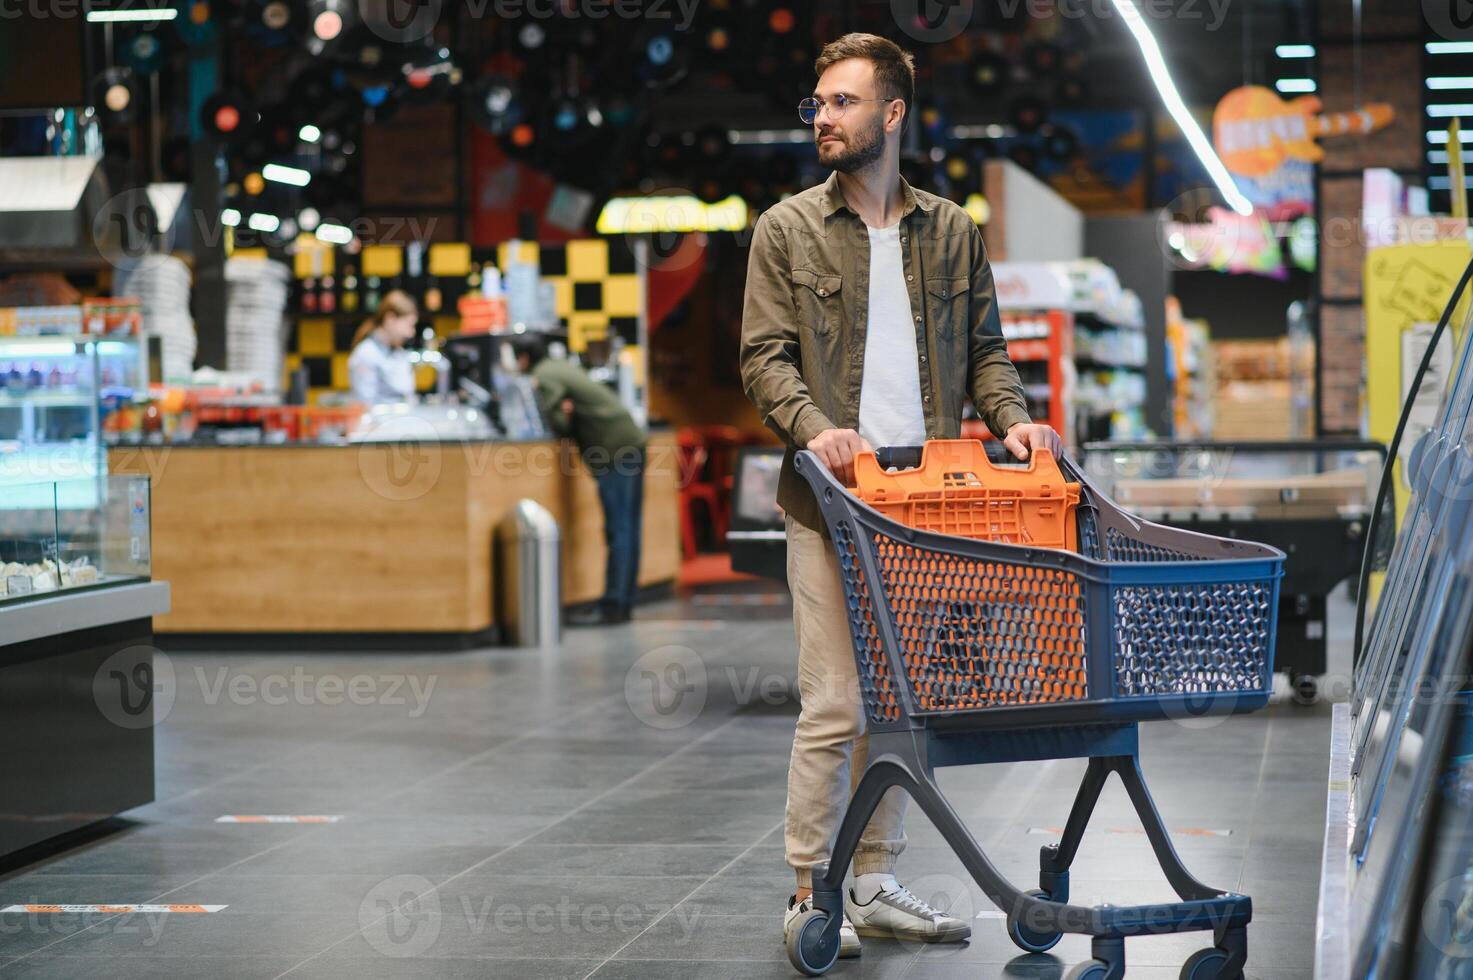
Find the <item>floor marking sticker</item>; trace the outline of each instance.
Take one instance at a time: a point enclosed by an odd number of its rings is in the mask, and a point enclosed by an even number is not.
[[[7,906],[0,909],[0,913],[98,913],[102,914],[155,913],[210,913],[219,912],[229,906],[222,905],[174,904],[92,904],[72,905],[24,904]]]
[[[239,814],[235,815],[223,815],[216,818],[215,822],[224,823],[259,823],[282,824],[326,824],[335,823],[344,818],[340,815],[260,815]]]

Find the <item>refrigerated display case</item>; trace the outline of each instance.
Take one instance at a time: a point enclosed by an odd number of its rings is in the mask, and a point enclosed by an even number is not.
[[[1473,540],[1466,532],[1473,515],[1473,457],[1466,451],[1473,437],[1473,333],[1466,318],[1450,366],[1450,383],[1438,397],[1440,405],[1424,434],[1403,446],[1408,495],[1385,578],[1358,652],[1350,702],[1334,706],[1319,911],[1316,928],[1315,980],[1373,977],[1463,978],[1473,969],[1473,865],[1470,861],[1469,813],[1473,797],[1473,725],[1470,721],[1470,672],[1473,668]]]
[[[137,336],[44,335],[36,336],[0,336],[0,486],[57,481],[70,501],[86,507],[97,501],[97,486],[86,486],[86,479],[97,480],[105,471],[104,454],[106,422],[114,412],[147,396],[146,354]]]

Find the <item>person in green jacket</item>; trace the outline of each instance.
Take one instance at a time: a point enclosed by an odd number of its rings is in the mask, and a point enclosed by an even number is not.
[[[520,372],[531,377],[541,409],[555,433],[573,438],[596,481],[604,514],[605,537],[608,548],[605,593],[594,608],[579,611],[569,617],[569,625],[597,625],[628,622],[638,589],[646,434],[611,388],[595,380],[573,362],[548,357],[545,343],[535,335],[520,335],[512,342]]]

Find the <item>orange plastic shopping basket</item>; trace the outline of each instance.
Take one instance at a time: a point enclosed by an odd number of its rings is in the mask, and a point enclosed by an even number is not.
[[[935,559],[927,569],[915,568],[910,599],[899,611],[898,635],[903,661],[920,707],[931,710],[961,710],[991,706],[1083,700],[1087,691],[1081,590],[1075,577],[1041,571],[1032,575],[966,576],[955,560]],[[1077,550],[1077,519],[1081,484],[1067,481],[1052,453],[1036,449],[1025,467],[993,465],[978,440],[937,440],[926,443],[917,467],[896,472],[883,468],[873,451],[856,457],[856,497],[894,521],[922,530],[999,543]],[[1021,618],[1015,625],[1016,636],[1030,642],[995,644],[990,669],[980,671],[970,657],[946,654],[964,649],[963,635],[971,625],[966,614],[939,623],[931,612],[938,607],[974,611],[978,617],[995,608],[1010,608]],[[882,547],[881,561],[892,562],[901,558]]]
[[[1026,467],[994,465],[979,440],[934,440],[926,443],[918,467],[898,472],[884,470],[873,452],[860,453],[855,462],[856,495],[871,507],[895,521],[922,530],[1001,543],[1078,550],[1076,512],[1080,498],[1080,483],[1067,481],[1053,455],[1047,450],[1034,450]]]

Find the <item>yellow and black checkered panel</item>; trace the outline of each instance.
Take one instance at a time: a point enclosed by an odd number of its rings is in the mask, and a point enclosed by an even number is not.
[[[569,348],[577,353],[616,334],[631,346],[638,343],[637,325],[644,301],[644,279],[625,240],[597,238],[553,244],[518,242],[520,260],[537,263],[541,277],[554,285],[555,315],[567,327]],[[442,313],[425,315],[439,337],[449,336],[460,329],[455,303],[467,290],[466,274],[472,262],[504,270],[509,263],[511,242],[484,249],[461,244],[439,243],[430,246],[426,268],[428,273],[451,271],[449,275],[429,275],[411,281],[403,276],[402,250],[397,246],[374,246],[357,256],[334,254],[296,263],[298,286],[305,280],[327,274],[340,278],[347,263],[397,274],[382,276],[381,292],[403,287],[419,300],[423,311],[425,294],[430,287],[441,291]],[[309,399],[315,403],[324,393],[346,391],[349,387],[347,362],[355,332],[368,314],[363,310],[325,314],[303,312],[295,299],[285,366],[288,374],[303,366],[308,370]],[[416,380],[421,391],[432,390],[435,380],[434,368],[421,367]]]

